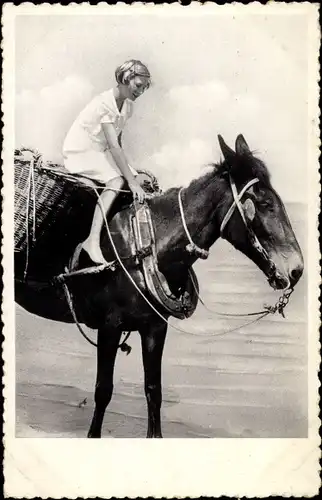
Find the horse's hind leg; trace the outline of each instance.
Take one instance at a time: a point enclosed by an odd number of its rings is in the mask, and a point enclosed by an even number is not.
[[[106,408],[112,398],[113,388],[113,375],[116,355],[121,335],[121,331],[119,329],[107,328],[98,330],[97,361],[97,377],[95,391],[95,409],[88,436],[90,438],[100,438],[102,425]]]
[[[160,412],[162,400],[161,377],[161,365],[163,349],[167,330],[167,324],[163,323],[158,324],[140,329],[144,370],[145,376],[145,391],[148,409],[148,423],[147,438],[162,438]]]

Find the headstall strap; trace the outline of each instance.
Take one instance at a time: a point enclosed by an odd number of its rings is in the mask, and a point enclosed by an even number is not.
[[[235,184],[231,176],[229,176],[230,182],[231,187],[234,200],[232,204],[226,214],[221,224],[220,231],[221,238],[223,235],[223,231],[237,206],[240,214],[247,230],[253,246],[257,252],[261,254],[264,260],[269,264],[268,279],[270,280],[275,273],[276,269],[274,262],[270,259],[268,254],[258,239],[256,235],[252,229],[247,223],[242,205],[241,204],[241,198],[250,187],[259,181],[259,179],[255,178],[248,182],[238,194],[238,192]]]
[[[243,221],[247,230],[253,246],[255,250],[259,252],[269,265],[269,272],[268,279],[271,279],[276,270],[275,264],[273,262],[269,257],[265,249],[261,244],[253,230],[248,225],[241,202],[243,196],[251,186],[259,182],[258,177],[251,180],[243,187],[239,193],[238,192],[234,181],[231,176],[229,176],[230,184],[233,196],[234,199],[223,220],[220,227],[220,234],[223,238],[223,232],[232,215],[237,207]],[[193,242],[189,231],[185,219],[181,195],[183,188],[181,188],[178,193],[179,206],[182,223],[189,242],[186,247],[187,252],[202,259],[207,259],[209,255],[209,251],[201,248]]]
[[[245,218],[244,212],[240,201],[245,192],[253,185],[259,181],[259,179],[255,178],[248,182],[238,194],[236,186],[231,176],[229,176],[230,182],[231,187],[234,200],[232,204],[226,214],[221,224],[220,229],[220,234],[223,238],[223,231],[231,217],[236,207],[237,206],[243,221],[247,227],[247,222]]]

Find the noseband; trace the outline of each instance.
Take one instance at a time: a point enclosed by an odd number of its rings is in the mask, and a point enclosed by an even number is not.
[[[220,228],[220,236],[224,239],[223,232],[232,215],[237,207],[245,226],[253,248],[257,251],[268,265],[269,269],[268,268],[267,276],[269,281],[273,278],[276,272],[276,267],[273,261],[269,257],[266,251],[261,244],[253,230],[248,223],[241,202],[243,196],[251,186],[259,182],[259,178],[254,178],[245,185],[239,193],[238,192],[234,181],[230,175],[229,176],[230,185],[233,196],[233,201],[222,221]],[[185,220],[181,196],[182,188],[178,191],[178,198],[181,218],[184,229],[189,242],[185,249],[191,254],[194,254],[198,257],[204,259],[208,257],[209,253],[208,251],[197,246],[193,241],[190,234]]]

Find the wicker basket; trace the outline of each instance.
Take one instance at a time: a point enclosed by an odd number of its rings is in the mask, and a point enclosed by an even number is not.
[[[91,192],[96,199],[93,187],[100,189],[105,185],[93,181],[83,176],[72,175],[65,169],[59,165],[51,163],[43,163],[41,154],[34,150],[24,148],[15,151],[14,170],[15,193],[14,206],[14,220],[15,252],[22,252],[31,250],[36,244],[40,237],[49,231],[53,224],[62,217],[63,211],[67,213],[72,204],[84,190]],[[139,169],[137,173],[146,174],[150,180],[147,186],[143,185],[147,192],[161,192],[157,179],[148,171]]]
[[[75,191],[91,189],[90,187],[67,173],[59,166],[51,166],[43,165],[39,158],[35,157],[30,161],[22,161],[15,158],[14,167],[15,196],[14,203],[14,225],[15,247],[16,252],[25,251],[27,247],[31,249],[42,234],[50,228],[61,214],[69,205]]]

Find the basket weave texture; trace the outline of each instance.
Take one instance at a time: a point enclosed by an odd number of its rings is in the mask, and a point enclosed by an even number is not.
[[[31,160],[25,160],[16,152],[14,164],[14,181],[15,185],[14,204],[14,224],[15,252],[25,251],[28,245],[30,250],[42,235],[47,232],[64,210],[66,210],[75,190],[84,189],[89,189],[86,185],[64,171],[64,169],[58,165],[52,164],[44,164],[41,159],[41,156],[34,152]]]

